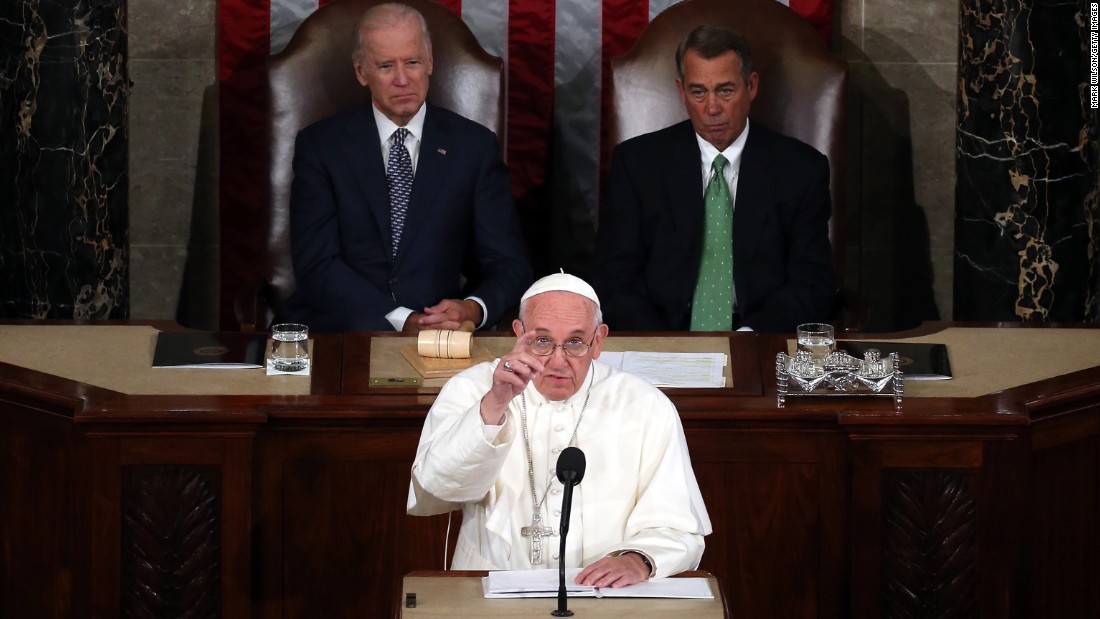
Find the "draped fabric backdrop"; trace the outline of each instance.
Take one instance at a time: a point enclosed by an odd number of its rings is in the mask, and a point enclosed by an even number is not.
[[[507,92],[506,155],[518,204],[526,222],[537,274],[559,267],[583,271],[583,258],[590,249],[598,206],[601,139],[602,82],[608,60],[627,51],[650,20],[677,0],[438,0],[461,16],[487,51],[505,59]],[[258,279],[260,266],[253,258],[261,254],[265,196],[267,155],[265,128],[265,63],[268,55],[282,50],[303,18],[330,0],[222,0],[220,4],[218,73],[220,98],[221,319],[223,327],[233,327],[233,294]],[[827,42],[832,18],[832,0],[789,0],[791,8],[808,19]]]

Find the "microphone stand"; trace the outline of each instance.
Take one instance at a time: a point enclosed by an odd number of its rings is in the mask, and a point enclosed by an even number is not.
[[[560,527],[559,571],[558,608],[550,614],[556,617],[566,617],[573,616],[573,612],[567,608],[567,600],[565,576],[566,539],[568,532],[575,473],[571,471],[566,471],[563,476],[564,493]]]

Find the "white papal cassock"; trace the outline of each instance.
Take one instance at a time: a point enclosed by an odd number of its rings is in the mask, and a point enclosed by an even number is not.
[[[575,446],[584,451],[588,465],[582,482],[575,488],[565,557],[567,567],[585,566],[607,555],[630,549],[644,552],[653,563],[656,578],[697,568],[711,524],[692,468],[683,429],[674,406],[664,394],[641,379],[595,361],[577,392],[564,402],[549,401],[531,384],[509,404],[507,420],[502,426],[483,426],[479,403],[490,387],[496,362],[479,364],[453,377],[441,391],[426,420],[413,466],[407,513],[426,516],[461,508],[464,516],[451,568],[477,570],[557,567],[560,537],[543,540],[543,565],[531,565],[531,538],[521,536],[521,528],[532,524],[534,506],[522,427],[523,399],[526,405],[535,481],[539,499],[547,495],[541,511],[544,524],[558,530],[563,494],[553,468],[576,428]]]

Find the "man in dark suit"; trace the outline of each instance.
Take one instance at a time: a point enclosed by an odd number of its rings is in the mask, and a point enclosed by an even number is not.
[[[494,133],[472,121],[425,102],[433,63],[429,34],[422,14],[404,4],[382,4],[368,9],[360,23],[353,62],[357,78],[371,93],[372,104],[348,110],[307,127],[296,137],[289,225],[297,290],[286,302],[280,319],[304,322],[316,331],[457,329],[466,320],[477,326],[496,324],[504,311],[513,306],[533,279],[506,172]]]
[[[690,120],[623,142],[614,149],[607,198],[600,217],[597,246],[596,283],[608,324],[619,330],[727,330],[745,327],[764,332],[793,332],[799,323],[826,320],[835,294],[828,229],[830,209],[828,160],[812,147],[748,121],[749,107],[757,92],[758,79],[748,45],[740,35],[726,28],[707,25],[692,31],[677,50],[678,89]]]

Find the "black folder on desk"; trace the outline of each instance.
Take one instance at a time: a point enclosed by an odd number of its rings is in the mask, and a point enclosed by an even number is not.
[[[203,368],[217,369],[228,368],[263,368],[265,363],[267,339],[266,334],[194,332],[159,332],[157,337],[152,367]]]
[[[846,340],[837,340],[837,350],[843,350],[854,357],[862,359],[866,351],[872,349],[878,350],[883,358],[896,351],[899,358],[899,367],[906,378],[916,380],[940,380],[952,378],[951,370],[946,345],[941,343],[907,343],[880,341]]]

